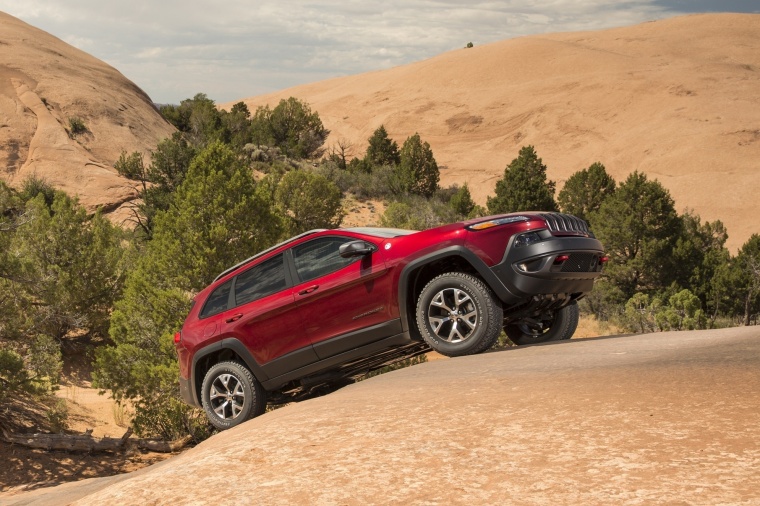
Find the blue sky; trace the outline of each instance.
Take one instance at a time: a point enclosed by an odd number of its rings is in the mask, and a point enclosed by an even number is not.
[[[472,42],[477,45],[529,34],[610,28],[696,12],[760,12],[760,0],[543,0],[468,1],[456,0],[387,0],[378,3],[361,0],[311,0],[307,1],[269,0],[164,0],[160,2],[141,0],[107,2],[102,0],[0,0],[0,10],[46,31],[112,65],[146,91],[156,103],[176,103],[201,91],[221,103],[320,80],[387,68],[425,59]]]

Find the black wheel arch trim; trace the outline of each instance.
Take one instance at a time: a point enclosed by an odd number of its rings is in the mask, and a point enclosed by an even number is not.
[[[403,267],[400,277],[398,289],[399,311],[404,332],[409,331],[410,327],[407,308],[408,298],[408,291],[413,272],[429,263],[449,257],[461,257],[471,265],[485,282],[496,294],[498,298],[505,302],[519,300],[502,282],[488,265],[472,251],[463,246],[451,246],[417,258]]]
[[[196,378],[197,370],[197,365],[201,360],[210,355],[228,349],[234,352],[240,357],[251,372],[256,380],[261,383],[270,379],[242,342],[235,338],[226,338],[199,349],[194,353],[190,378],[191,393],[195,405],[200,406],[199,383],[203,378]]]

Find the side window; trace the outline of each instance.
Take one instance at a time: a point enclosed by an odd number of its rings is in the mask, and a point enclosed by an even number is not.
[[[235,287],[235,302],[237,306],[268,296],[286,288],[287,285],[285,275],[283,260],[283,255],[278,255],[238,275]]]
[[[230,289],[232,284],[232,280],[229,280],[215,289],[208,298],[199,316],[201,319],[224,311],[228,308],[228,304]]]
[[[344,258],[339,255],[339,247],[343,244],[353,241],[353,238],[341,237],[323,237],[303,244],[293,248],[293,253],[296,269],[301,282],[309,281],[336,271],[356,261],[360,257],[348,258]]]

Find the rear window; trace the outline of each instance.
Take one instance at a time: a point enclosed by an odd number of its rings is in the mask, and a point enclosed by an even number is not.
[[[287,285],[283,261],[283,255],[280,254],[238,275],[235,287],[235,300],[236,306],[242,305],[275,293],[286,288]]]
[[[205,318],[226,310],[228,307],[229,296],[232,283],[231,279],[215,289],[208,298],[200,314],[200,318]]]

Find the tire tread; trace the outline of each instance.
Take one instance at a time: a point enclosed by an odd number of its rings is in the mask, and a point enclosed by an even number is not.
[[[462,272],[449,272],[438,275],[428,282],[419,294],[416,307],[417,323],[420,333],[427,344],[437,352],[450,357],[477,354],[490,349],[495,343],[500,335],[503,312],[500,302],[487,284],[477,276]],[[419,310],[423,304],[423,299],[426,295],[430,286],[437,283],[442,279],[448,277],[459,278],[473,284],[482,297],[484,316],[483,324],[485,328],[486,335],[471,347],[453,351],[441,349],[435,342],[428,332],[424,314]]]

